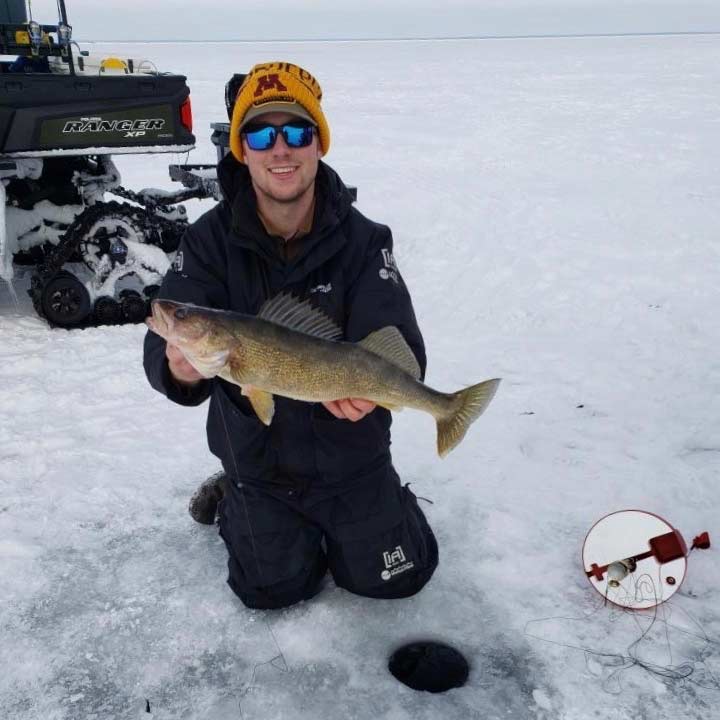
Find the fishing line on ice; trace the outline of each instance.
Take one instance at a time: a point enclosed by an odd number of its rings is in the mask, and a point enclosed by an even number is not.
[[[278,652],[269,660],[257,663],[253,666],[250,681],[242,691],[238,703],[238,708],[241,718],[245,718],[242,708],[242,700],[255,686],[255,681],[258,669],[265,665],[269,665],[282,672],[289,672],[287,661],[267,618],[263,616],[262,620],[270,635]],[[256,542],[245,495],[240,486],[244,511],[250,536],[253,553],[260,579],[265,588],[266,584],[261,565],[258,559]],[[240,475],[230,435],[226,421],[222,400],[219,404],[225,434],[235,470],[235,476],[239,483]]]
[[[250,531],[250,536],[253,553],[259,576],[265,587],[265,579],[258,559],[255,538],[244,492],[240,493],[243,502],[243,506],[248,527]],[[218,404],[228,445],[233,462],[235,472],[235,476],[238,482],[240,477],[239,470],[226,421],[222,400]],[[242,486],[239,487],[242,491]]]
[[[670,628],[686,635],[703,641],[704,645],[696,653],[702,657],[710,646],[720,647],[720,643],[710,638],[700,623],[685,610],[681,610],[699,630],[698,634],[672,624],[668,621],[674,607],[669,601],[659,604],[655,582],[650,575],[644,574],[637,578],[631,592],[635,600],[643,599],[646,588],[650,587],[657,603],[652,610],[652,615],[644,615],[642,610],[633,610],[626,607],[614,606],[608,617],[608,622],[615,623],[629,615],[641,634],[628,645],[625,652],[602,652],[586,645],[562,642],[528,631],[532,625],[554,621],[578,622],[589,625],[591,620],[606,606],[606,598],[600,601],[590,612],[578,617],[556,616],[531,620],[526,623],[523,633],[528,637],[562,647],[583,651],[588,672],[594,676],[599,677],[597,669],[593,667],[594,662],[601,666],[600,675],[607,668],[611,672],[603,679],[602,686],[607,693],[619,695],[623,692],[621,677],[623,672],[637,666],[650,674],[666,680],[686,681],[705,689],[720,691],[720,682],[703,660],[682,662],[674,665]],[[668,663],[653,662],[640,656],[641,643],[652,643],[651,630],[660,625],[664,634],[664,645],[669,659]],[[641,622],[643,618],[650,620],[645,628]],[[692,675],[702,674],[703,679],[693,679]]]
[[[250,691],[254,689],[256,676],[258,669],[266,665],[269,665],[284,673],[290,672],[284,655],[275,635],[266,619],[264,621],[279,653],[269,660],[257,663],[253,666],[250,680],[240,694],[240,699],[238,702],[238,709],[242,720],[244,720],[245,716],[242,709],[242,701]],[[275,662],[280,660],[280,666]]]

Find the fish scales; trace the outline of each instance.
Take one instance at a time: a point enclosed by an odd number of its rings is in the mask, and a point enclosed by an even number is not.
[[[231,381],[253,385],[271,393],[307,401],[328,401],[346,397],[361,397],[378,402],[423,409],[431,405],[446,408],[450,396],[434,391],[411,378],[407,373],[381,358],[352,343],[332,342],[301,333],[257,318],[252,318],[239,323],[243,326],[231,328],[236,342],[230,352],[233,365],[239,368],[234,378],[226,371],[219,375]]]
[[[430,413],[437,422],[437,452],[442,458],[464,438],[470,426],[484,411],[494,396],[500,379],[491,379],[452,393],[439,392],[420,382],[417,361],[397,328],[386,327],[372,333],[360,343],[340,342],[338,329],[328,318],[312,308],[306,300],[303,304],[289,296],[278,296],[264,309],[268,319],[163,300],[153,300],[152,317],[147,321],[150,328],[180,349],[191,364],[205,377],[218,376],[243,387],[260,419],[269,426],[274,413],[273,395],[279,395],[308,402],[325,402],[347,398],[362,398],[391,409],[410,407]],[[298,330],[284,326],[283,322],[297,323]],[[303,331],[316,332],[318,336]]]

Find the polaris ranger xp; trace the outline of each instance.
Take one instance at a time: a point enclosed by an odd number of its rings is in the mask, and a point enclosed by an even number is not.
[[[37,312],[51,324],[68,328],[98,324],[142,321],[149,300],[158,287],[187,224],[185,208],[177,203],[190,197],[208,196],[199,186],[172,193],[154,190],[133,192],[122,187],[120,175],[110,156],[119,153],[180,153],[194,148],[189,90],[184,76],[160,73],[150,62],[120,57],[93,57],[74,43],[63,0],[58,0],[59,17],[56,25],[39,24],[30,15],[25,0],[0,0],[0,279],[11,283],[14,263],[34,265],[30,294]],[[106,200],[106,193],[123,199]]]

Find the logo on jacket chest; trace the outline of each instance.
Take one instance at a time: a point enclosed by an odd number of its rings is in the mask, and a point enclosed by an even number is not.
[[[327,284],[320,284],[310,289],[309,293],[312,294],[317,293],[321,293],[326,294],[331,292],[333,288],[332,287],[332,283],[328,282]]]

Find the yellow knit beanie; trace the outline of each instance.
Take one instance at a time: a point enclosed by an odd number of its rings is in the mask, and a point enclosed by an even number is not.
[[[322,97],[322,91],[318,82],[310,73],[296,65],[285,62],[269,62],[255,65],[249,72],[239,90],[234,105],[230,131],[230,148],[233,155],[239,162],[243,162],[243,155],[240,131],[244,124],[253,118],[266,112],[283,111],[299,115],[312,120],[317,127],[320,145],[323,155],[327,153],[330,143],[330,130],[320,104]]]

